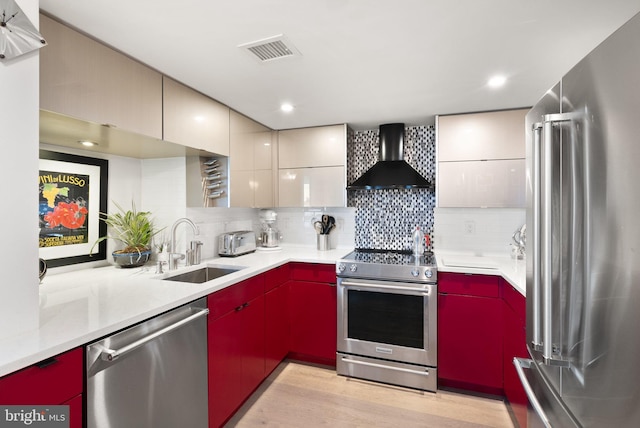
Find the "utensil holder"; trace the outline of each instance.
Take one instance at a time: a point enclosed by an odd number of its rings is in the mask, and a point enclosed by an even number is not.
[[[329,236],[331,235],[325,234],[318,234],[317,237],[317,250],[322,251],[330,250],[330,243]]]

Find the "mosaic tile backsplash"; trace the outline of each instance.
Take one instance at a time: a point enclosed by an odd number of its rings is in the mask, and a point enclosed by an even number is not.
[[[417,224],[424,233],[433,237],[435,191],[426,189],[382,189],[378,190],[347,190],[347,206],[356,208],[355,221],[355,248],[391,249],[398,250],[411,248],[411,235]],[[405,128],[404,159],[428,180],[435,184],[436,153],[435,148],[435,126],[416,126]],[[368,131],[356,131],[348,135],[347,148],[347,182],[351,183],[378,161],[379,142],[377,129]],[[433,250],[431,245],[426,249]]]

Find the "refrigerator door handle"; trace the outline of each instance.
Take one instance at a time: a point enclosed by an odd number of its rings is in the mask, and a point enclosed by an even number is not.
[[[534,362],[530,359],[514,357],[513,362],[519,378],[531,405],[534,410],[538,415],[546,428],[553,428],[548,418],[536,396],[524,372],[525,369],[530,369],[531,365]]]
[[[542,351],[541,326],[541,281],[540,268],[541,240],[540,236],[541,208],[541,135],[543,127],[543,123],[534,123],[532,130],[533,134],[532,181],[532,191],[533,195],[532,200],[532,230],[530,235],[532,239],[532,260],[533,270],[532,274],[533,286],[533,292],[531,297],[532,305],[532,344],[534,350]]]
[[[553,218],[552,207],[553,176],[550,170],[553,162],[554,151],[554,145],[559,142],[554,141],[554,127],[562,123],[574,121],[581,116],[577,113],[570,113],[550,114],[544,116],[542,140],[542,163],[545,167],[541,171],[541,190],[542,194],[539,203],[541,203],[540,218],[540,261],[542,265],[541,280],[541,304],[542,321],[541,344],[542,354],[545,364],[566,367],[570,365],[569,361],[564,359],[559,354],[560,348],[554,349],[553,334],[553,297],[552,293],[553,283],[553,275],[552,230]],[[539,350],[540,346],[533,346]]]
[[[555,122],[547,117],[545,117],[544,125],[542,155],[545,167],[541,179],[542,190],[541,231],[541,256],[542,276],[541,280],[542,290],[542,344],[542,355],[546,363],[551,360],[553,355],[553,330],[552,326],[553,314],[552,285],[553,280],[552,257],[552,223],[553,221],[551,208],[552,204],[553,176],[550,170],[553,163],[553,150],[554,140],[553,136],[554,132],[553,126]]]

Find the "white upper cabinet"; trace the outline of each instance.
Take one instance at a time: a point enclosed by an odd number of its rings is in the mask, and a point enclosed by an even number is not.
[[[230,114],[230,155],[229,159],[230,179],[230,207],[240,207],[266,208],[275,206],[273,184],[275,143],[272,130],[232,110]]]
[[[279,169],[279,207],[341,207],[346,206],[345,175],[345,168],[341,166],[331,167]]]
[[[288,168],[321,167],[326,166],[344,166],[346,161],[346,125],[334,125],[330,126],[315,127],[285,130],[278,132],[278,145],[279,149],[278,164],[279,169]]]
[[[49,45],[40,50],[40,108],[95,123],[104,124],[158,139],[162,139],[162,78],[161,74],[118,52],[43,15],[40,15],[40,30],[47,40]]]
[[[164,133],[163,137],[165,140],[225,156],[229,156],[229,118],[230,112],[229,108],[202,94],[176,81],[165,76],[163,80],[163,113]]]
[[[346,155],[347,125],[337,125],[286,130],[278,132],[278,207],[303,207],[326,206],[341,207],[346,205]]]
[[[520,208],[525,206],[525,117],[527,109],[442,116],[437,116],[437,206],[442,207],[499,207]]]
[[[500,159],[516,159],[525,157],[524,132],[524,119],[528,109],[513,110],[442,116],[438,116],[437,122],[438,162]]]

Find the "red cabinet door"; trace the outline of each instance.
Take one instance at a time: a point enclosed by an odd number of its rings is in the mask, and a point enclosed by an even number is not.
[[[264,322],[265,328],[265,372],[268,376],[287,355],[290,349],[289,338],[289,315],[288,310],[289,306],[288,302],[289,298],[289,284],[285,283],[273,289],[265,294],[265,318]]]
[[[242,404],[262,381],[265,376],[265,345],[263,276],[258,276],[208,296],[208,306],[210,310],[207,335],[208,339],[209,418],[209,426],[213,427],[222,426]]]
[[[251,301],[238,312],[241,318],[241,330],[239,339],[241,343],[242,381],[242,401],[249,397],[254,390],[258,387],[265,377],[265,328],[264,319],[265,315],[264,296],[262,295]]]
[[[82,411],[83,407],[83,398],[82,394],[80,394],[62,404],[69,406],[69,413],[70,417],[69,424],[69,428],[83,428],[83,415]]]
[[[289,298],[290,330],[291,351],[294,357],[313,362],[317,362],[335,366],[337,334],[337,293],[335,283],[300,281],[290,281]]]
[[[290,280],[290,272],[291,268],[289,262],[288,264],[282,265],[265,272],[265,284],[264,288],[265,292],[267,292],[274,288],[278,287],[286,282]]]
[[[36,405],[44,405],[48,404],[59,405],[83,392],[83,348],[77,348],[62,354],[48,359],[9,375],[0,378],[0,404],[13,405],[31,404]]]
[[[83,423],[83,348],[77,348],[70,351],[48,359],[9,375],[0,378],[0,404],[5,405],[69,405],[70,428],[81,428]]]
[[[440,384],[494,394],[502,394],[503,383],[502,318],[502,299],[495,298],[450,294],[439,294],[438,299],[438,377]]]
[[[520,427],[525,428],[527,425],[527,410],[528,400],[513,363],[513,357],[528,357],[528,351],[526,345],[525,297],[520,294],[509,284],[505,282],[503,285],[505,296],[505,300],[503,304],[504,340],[504,390],[507,398]]]
[[[242,326],[240,318],[234,310],[208,324],[208,366],[209,388],[209,427],[220,427],[232,415],[243,400],[241,383],[242,373],[242,364],[241,359],[242,349],[242,340],[241,336]]]

